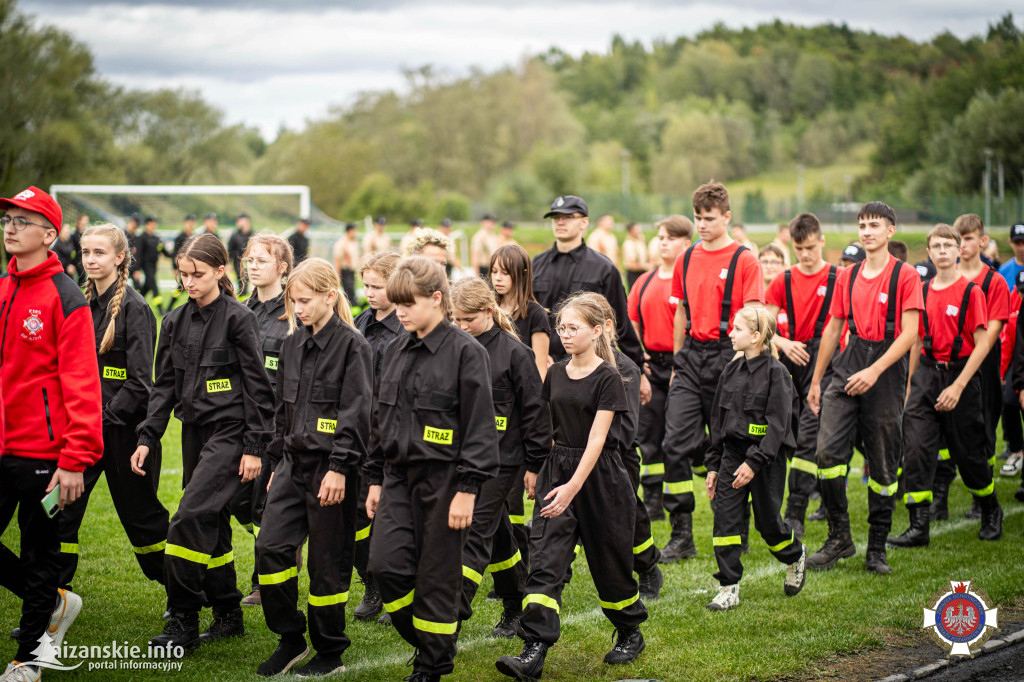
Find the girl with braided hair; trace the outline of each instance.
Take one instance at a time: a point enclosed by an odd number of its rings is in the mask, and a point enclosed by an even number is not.
[[[58,530],[61,546],[61,585],[69,590],[78,565],[78,536],[90,495],[101,474],[105,473],[113,503],[131,544],[134,555],[147,578],[163,583],[164,548],[168,529],[168,513],[157,497],[162,455],[157,444],[146,464],[147,477],[133,476],[130,460],[136,444],[135,429],[145,417],[152,386],[152,371],[156,330],[155,316],[141,295],[128,285],[131,257],[126,235],[112,223],[87,227],[82,236],[81,254],[87,278],[85,293],[92,315],[102,390],[104,451],[102,459],[84,472],[85,490],[80,498],[61,513]]]

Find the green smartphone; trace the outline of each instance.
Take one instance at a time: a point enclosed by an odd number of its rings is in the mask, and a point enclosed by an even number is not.
[[[60,509],[61,487],[59,483],[44,497],[41,502],[43,509],[49,518],[53,518]]]

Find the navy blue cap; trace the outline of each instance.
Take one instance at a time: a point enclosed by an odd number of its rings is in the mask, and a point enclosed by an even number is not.
[[[552,204],[549,212],[544,215],[544,219],[559,215],[569,215],[577,212],[582,213],[585,217],[589,215],[586,202],[580,197],[572,195],[564,195],[556,198]]]
[[[452,222],[450,218],[445,218],[440,222],[440,226],[446,227],[450,227],[452,224]]]
[[[847,260],[855,263],[863,261],[866,257],[866,252],[859,244],[851,244],[844,248],[842,253],[841,260]]]
[[[1017,223],[1011,227],[1010,233],[1010,237],[1011,241],[1017,241],[1024,240],[1024,223]]]
[[[196,214],[192,213],[188,213],[184,218],[185,221],[195,221],[197,218]]]
[[[385,217],[381,215],[375,218],[374,220],[375,224],[386,225],[387,221]]]
[[[934,265],[930,260],[925,260],[915,264],[915,268],[919,274],[922,282],[932,279],[937,274],[937,270]]]

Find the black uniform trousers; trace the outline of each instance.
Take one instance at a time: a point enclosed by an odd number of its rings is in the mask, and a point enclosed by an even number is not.
[[[358,475],[359,484],[358,488],[359,494],[355,516],[356,520],[356,527],[354,557],[354,566],[357,573],[365,583],[368,579],[368,562],[371,542],[372,522],[366,514],[365,503],[369,487],[365,476]]]
[[[937,364],[923,356],[920,366],[911,379],[911,390],[904,414],[903,429],[905,460],[903,467],[904,501],[908,506],[931,503],[933,497],[932,488],[936,470],[938,452],[943,442],[949,450],[952,462],[959,468],[965,485],[975,496],[988,496],[994,491],[992,472],[988,462],[985,418],[980,408],[983,403],[980,377],[976,374],[968,382],[955,409],[948,412],[940,412],[935,409],[935,404],[941,392],[956,380],[966,363],[966,358],[955,362]]]
[[[644,486],[661,486],[665,479],[665,457],[662,445],[665,435],[666,411],[672,368],[672,353],[651,352],[649,364],[651,372],[648,378],[651,386],[651,400],[645,405],[641,405],[639,415],[638,442],[642,457],[641,480]]]
[[[352,268],[341,268],[340,275],[343,290],[347,298],[349,305],[356,305],[355,272]]]
[[[688,336],[683,346],[674,358],[675,375],[668,392],[663,447],[665,462],[664,507],[670,514],[679,512],[692,513],[695,507],[693,491],[693,472],[704,473],[704,455],[711,442],[705,428],[710,426],[712,405],[719,378],[725,366],[735,353],[728,338],[700,342]]]
[[[380,590],[385,607],[397,631],[410,644],[418,649],[414,663],[414,671],[443,675],[452,673],[455,642],[463,584],[462,569],[466,532],[451,529],[448,522],[450,505],[457,490],[458,474],[454,463],[428,462],[404,467],[386,466],[380,503],[375,517],[369,557],[369,572]]]
[[[832,363],[833,379],[822,395],[818,437],[817,464],[823,502],[831,518],[843,518],[847,512],[846,478],[856,439],[860,438],[863,454],[869,468],[868,521],[871,526],[890,531],[897,487],[898,470],[902,457],[902,434],[903,406],[906,389],[908,360],[905,355],[882,373],[873,387],[863,394],[854,397],[846,393],[845,386],[850,376],[875,362],[891,345],[892,341],[866,341],[852,334],[847,347]]]
[[[302,635],[308,621],[298,609],[298,570],[296,564],[296,551],[308,534],[307,566],[309,574],[308,620],[311,642],[318,653],[326,655],[341,655],[351,642],[345,632],[345,612],[352,572],[355,537],[355,508],[359,488],[357,478],[346,477],[346,493],[342,504],[321,507],[318,495],[322,481],[328,470],[328,459],[320,454],[286,453],[276,470],[268,496],[265,520],[257,540],[258,571],[263,611],[269,630],[280,635]]]
[[[471,605],[485,571],[490,570],[494,579],[496,592],[514,608],[518,608],[522,601],[526,570],[508,518],[506,499],[516,480],[522,480],[521,466],[499,467],[498,476],[485,481],[475,502],[472,521],[463,550],[463,588],[459,616],[460,621],[468,620],[472,614]]]
[[[798,410],[796,434],[796,449],[792,452],[788,479],[789,495],[788,502],[790,506],[805,508],[817,485],[817,440],[820,421],[819,416],[814,414],[806,400],[810,389],[820,344],[820,338],[813,338],[805,342],[805,349],[811,358],[805,366],[796,365],[787,358],[783,360],[784,365],[790,370],[797,396],[797,403],[794,407]],[[830,365],[826,370],[821,382],[822,395],[827,390],[832,378],[832,370]]]
[[[1022,413],[1018,394],[1013,388],[1012,382],[1013,364],[1007,369],[1007,377],[1011,377],[1003,386],[1002,401],[1003,399],[1002,414],[1003,433],[1007,448],[1011,453],[1024,450],[1024,427],[1022,427]]]
[[[178,509],[170,521],[165,552],[165,576],[169,606],[172,610],[197,611],[205,605],[213,607],[215,613],[224,614],[238,607],[242,597],[237,585],[231,538],[230,503],[242,483],[238,473],[242,452],[242,441],[245,425],[241,420],[203,424],[182,424],[183,493]]]
[[[526,525],[525,506],[524,498],[525,494],[525,488],[524,479],[526,471],[525,465],[520,468],[519,475],[514,481],[507,498],[507,511],[515,543],[520,550],[524,566],[529,568],[529,530]],[[496,577],[495,589],[500,593],[505,576]],[[498,533],[504,533],[504,525],[498,528]],[[497,557],[492,556],[492,560]]]
[[[603,451],[579,492],[561,515],[550,519],[540,515],[541,510],[548,502],[543,499],[552,489],[570,481],[584,451],[555,445],[538,473],[533,521],[531,532],[532,562],[523,603],[524,613],[520,621],[521,634],[527,641],[538,640],[552,646],[560,637],[560,612],[562,588],[567,571],[574,559],[577,542],[581,540],[604,614],[618,630],[634,628],[647,619],[647,611],[639,597],[638,586],[632,574],[634,557],[631,547],[636,509],[636,496],[618,453],[608,450]]]
[[[977,372],[980,379],[981,405],[980,411],[984,419],[984,442],[987,462],[990,468],[995,467],[996,429],[1003,410],[1003,388],[1000,375],[1001,344],[998,338],[993,347],[986,356]],[[957,467],[951,457],[938,462],[934,479],[948,486],[956,477]]]
[[[141,288],[139,289],[139,293],[144,296],[150,292],[156,300],[160,296],[159,291],[156,271],[157,267],[157,263],[144,263],[141,268],[144,276],[144,281]],[[154,302],[158,305],[163,301],[155,300]]]
[[[713,529],[713,547],[719,570],[714,576],[722,586],[736,585],[744,573],[741,561],[741,534],[748,526],[747,511],[748,497],[752,505],[755,525],[773,555],[782,563],[791,564],[799,560],[803,546],[783,521],[780,512],[786,485],[787,458],[781,453],[769,464],[761,468],[748,484],[738,489],[732,487],[735,477],[733,472],[745,461],[748,448],[756,443],[743,439],[725,438],[723,442],[723,454],[716,487]]]
[[[241,485],[229,505],[230,513],[245,530],[258,537],[262,523],[262,519],[267,501],[267,485],[269,481],[271,472],[267,457],[263,457],[261,473],[257,479]],[[253,590],[258,589],[259,585],[257,576],[258,562],[258,557],[252,572],[251,585]]]
[[[660,551],[654,543],[650,522],[645,505],[639,493],[641,455],[638,447],[627,447],[620,455],[623,466],[627,474],[636,502],[636,511],[634,519],[633,544],[632,549],[634,560],[633,570],[639,574],[648,572],[658,564],[661,556]]]
[[[58,521],[61,511],[52,519],[47,516],[40,503],[46,493],[46,489],[57,468],[57,462],[23,457],[7,454],[0,458],[0,534],[6,529],[17,507],[20,532],[20,557],[0,544],[0,584],[22,600],[18,649],[14,659],[23,662],[35,660],[36,656],[32,653],[39,645],[39,639],[47,629],[51,615],[57,603],[60,567],[58,531]]]
[[[153,448],[145,463],[146,477],[141,477],[132,472],[130,459],[137,446],[136,423],[125,426],[108,426],[103,429],[104,453],[100,461],[84,471],[85,488],[82,496],[58,516],[58,533],[61,549],[60,585],[70,590],[77,569],[79,558],[79,534],[90,496],[101,475],[105,474],[113,504],[144,575],[151,580],[164,583],[164,549],[168,532],[169,514],[157,497],[161,467],[161,450],[159,445]]]

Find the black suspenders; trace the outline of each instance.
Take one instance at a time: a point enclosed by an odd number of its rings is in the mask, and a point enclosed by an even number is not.
[[[744,246],[739,246],[733,254],[727,273],[725,288],[721,304],[721,313],[719,329],[720,339],[726,338],[729,326],[732,303],[731,299],[737,264],[742,252],[750,250]],[[682,303],[687,315],[686,330],[688,334],[691,327],[691,317],[686,288],[686,281],[691,253],[697,245],[692,245],[685,253],[683,263],[683,294]]]
[[[950,361],[958,360],[963,343],[962,336],[972,289],[976,286],[974,282],[969,282],[965,289],[958,314],[957,334],[952,343],[950,354]],[[925,353],[931,360],[935,361],[933,350],[933,339],[928,321],[927,302],[929,287],[931,279],[923,285],[924,308],[922,312],[925,334],[922,340]]]
[[[813,338],[820,338],[829,312],[838,270],[835,265],[829,265],[828,281],[825,296],[814,329]],[[795,340],[796,326],[796,321],[791,283],[791,270],[787,269],[784,273],[784,277],[789,335],[790,340]]]
[[[896,301],[900,272],[904,262],[896,259],[890,278],[888,290],[886,326],[885,324],[884,341],[891,341],[895,340],[896,308]],[[848,322],[851,335],[857,335],[852,306],[854,284],[863,261],[855,264],[851,273],[849,287],[849,297]]]
[[[640,341],[642,346],[646,349],[646,345],[644,341],[644,328],[642,306],[642,298],[644,293],[651,282],[658,274],[658,270],[656,267],[642,285],[638,295],[637,304],[638,323],[640,334]],[[684,271],[684,282],[685,280],[685,269]]]

